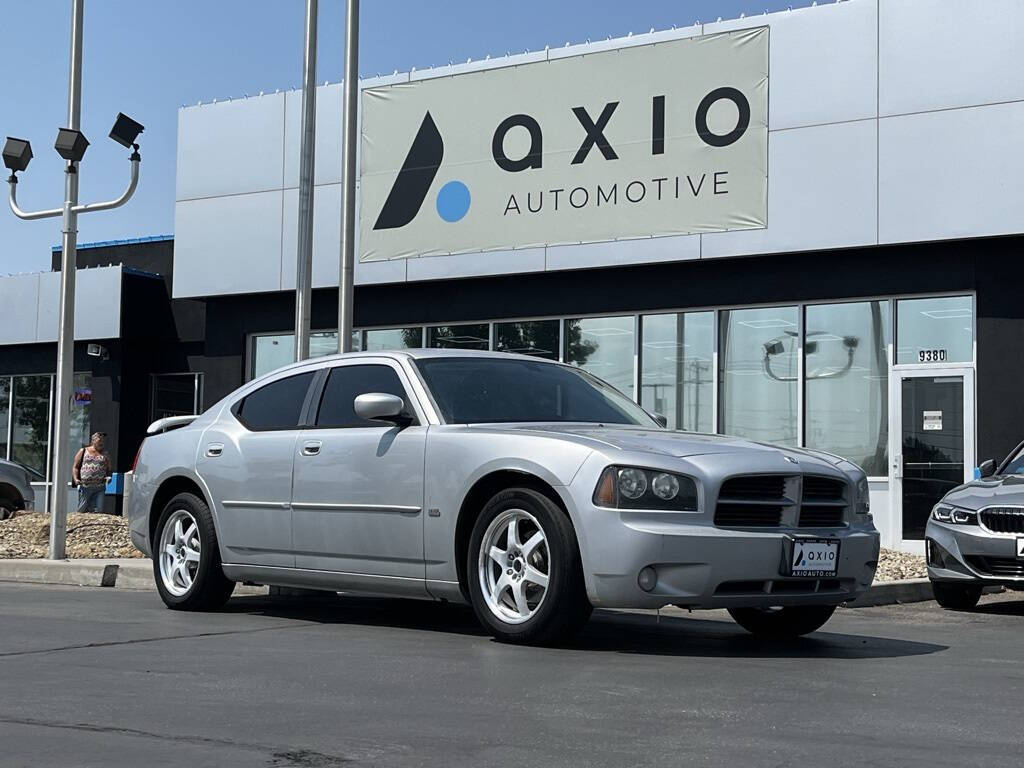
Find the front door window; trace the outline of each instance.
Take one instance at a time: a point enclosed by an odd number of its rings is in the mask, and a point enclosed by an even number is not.
[[[930,376],[926,377],[903,377],[901,385],[902,414],[902,526],[904,539],[923,539],[926,522],[932,508],[948,491],[964,482],[965,468],[964,380],[962,376]]]

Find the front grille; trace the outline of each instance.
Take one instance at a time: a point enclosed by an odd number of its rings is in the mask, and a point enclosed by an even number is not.
[[[1024,560],[1009,558],[982,556],[966,556],[966,561],[972,568],[981,573],[997,577],[1014,578],[1024,577]]]
[[[783,508],[792,503],[785,497],[786,477],[779,475],[750,475],[730,478],[724,482],[720,490],[714,518],[715,524],[722,527],[778,527],[781,523]]]
[[[798,522],[799,527],[816,528],[839,527],[844,526],[844,516],[847,503],[845,499],[846,483],[834,478],[809,475],[804,477],[801,509]]]
[[[1024,534],[1024,508],[1000,507],[993,507],[981,511],[979,514],[982,524],[991,531],[999,533],[1019,533]]]

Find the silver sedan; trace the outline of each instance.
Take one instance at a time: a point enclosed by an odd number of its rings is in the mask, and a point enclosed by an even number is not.
[[[237,582],[469,602],[488,631],[507,641],[545,643],[567,638],[587,621],[593,607],[654,608],[670,604],[693,608],[726,608],[748,631],[777,636],[806,634],[821,627],[837,607],[872,584],[880,542],[869,511],[867,481],[859,467],[828,454],[762,444],[732,437],[672,432],[619,391],[577,368],[524,356],[444,350],[344,354],[296,364],[250,382],[198,417],[176,417],[152,424],[130,477],[127,504],[134,544],[153,558],[156,583],[165,604],[176,609],[208,609],[225,603]]]

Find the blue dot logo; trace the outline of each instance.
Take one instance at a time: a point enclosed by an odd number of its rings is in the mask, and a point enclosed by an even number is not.
[[[460,181],[449,181],[441,187],[437,195],[436,206],[438,213],[443,220],[450,223],[456,222],[462,219],[470,209],[471,197],[468,187]]]

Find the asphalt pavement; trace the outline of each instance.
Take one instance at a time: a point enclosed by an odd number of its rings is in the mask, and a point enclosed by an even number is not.
[[[301,599],[239,597],[222,613],[188,614],[167,611],[153,592],[0,583],[0,766],[266,766],[320,768],[367,766],[816,766],[1005,766],[1022,764],[1024,736],[1018,724],[1024,692],[1024,595],[987,596],[976,614],[944,612],[933,603],[841,610],[822,632],[792,643],[762,642],[744,633],[721,612],[667,614],[600,612],[570,647],[543,649],[502,645],[481,633],[469,609],[408,601],[349,598]]]

